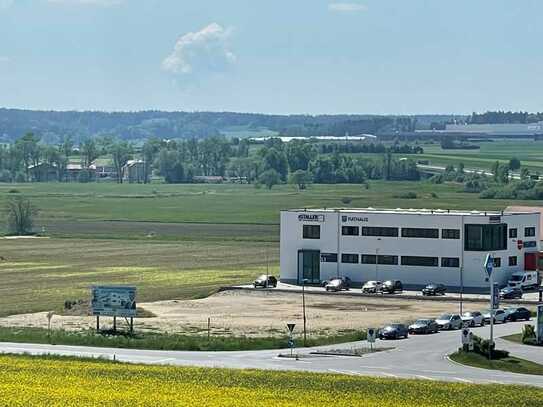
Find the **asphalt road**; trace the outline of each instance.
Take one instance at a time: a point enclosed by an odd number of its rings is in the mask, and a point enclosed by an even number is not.
[[[248,368],[278,370],[292,370],[396,378],[408,378],[469,383],[501,383],[527,385],[543,387],[543,376],[525,375],[467,367],[448,360],[447,355],[455,351],[461,344],[461,331],[451,331],[430,335],[411,336],[407,339],[392,341],[377,341],[376,347],[394,347],[394,349],[365,355],[361,357],[329,356],[308,355],[312,351],[368,346],[366,342],[358,342],[297,350],[302,357],[298,360],[278,357],[279,352],[288,353],[288,350],[243,351],[235,352],[206,352],[160,351],[72,346],[7,343],[0,343],[0,352],[16,354],[26,353],[36,355],[49,354],[114,359],[123,362],[153,364],[235,368]],[[539,348],[515,344],[498,338],[496,348],[512,350],[513,355],[543,364],[543,351]],[[494,326],[496,337],[520,332],[524,323],[518,322]],[[473,328],[473,332],[482,337],[489,337],[489,326],[481,328]]]

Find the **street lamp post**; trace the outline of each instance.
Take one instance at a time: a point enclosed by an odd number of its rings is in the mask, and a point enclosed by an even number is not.
[[[307,281],[307,279],[303,279],[302,284],[302,297],[303,317],[303,325],[304,345],[305,348],[306,344],[306,338],[307,340],[306,331],[306,319],[305,300],[305,285]]]
[[[380,252],[379,247],[376,247],[376,255],[375,272],[375,280],[378,281],[379,281],[378,274],[378,266],[379,250]],[[380,238],[377,238],[377,245],[379,244]]]

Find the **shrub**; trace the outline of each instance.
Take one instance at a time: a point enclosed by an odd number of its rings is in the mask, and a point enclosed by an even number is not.
[[[491,347],[490,340],[484,340],[478,336],[474,335],[473,338],[474,348],[474,352],[487,358],[489,357],[489,352]],[[509,352],[504,350],[499,350],[495,349],[495,342],[493,347],[492,345],[491,359],[497,360],[509,357]]]
[[[403,193],[394,195],[395,198],[406,199],[417,199],[417,194],[414,192],[410,191],[410,192]]]
[[[342,197],[341,200],[342,203],[346,205],[350,204],[352,202],[352,198],[348,197]]]
[[[527,344],[535,344],[536,338],[536,333],[533,325],[524,325],[523,329],[522,330],[522,335],[521,337],[522,343]]]
[[[439,198],[439,196],[434,192],[432,192],[431,195],[432,198]]]
[[[11,173],[7,170],[3,170],[1,171],[0,172],[0,182],[6,182],[4,183],[11,182]]]

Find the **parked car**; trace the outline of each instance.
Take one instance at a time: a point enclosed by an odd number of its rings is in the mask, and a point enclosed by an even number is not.
[[[401,281],[397,280],[388,280],[383,283],[382,288],[382,292],[385,293],[394,294],[395,292],[399,292],[403,291],[403,286]]]
[[[362,290],[363,293],[376,293],[381,292],[382,288],[382,284],[383,285],[381,281],[368,281],[363,285]]]
[[[431,319],[420,319],[416,321],[416,322],[409,326],[408,330],[409,334],[423,334],[436,333],[439,331],[439,327],[436,321]]]
[[[531,311],[524,307],[512,307],[510,308],[505,308],[504,310],[506,314],[506,320],[508,321],[512,321],[514,322],[518,320],[524,320],[529,321],[531,318]]]
[[[515,287],[510,287],[508,286],[500,290],[500,298],[503,299],[521,299],[523,295],[523,293],[522,289]]]
[[[326,283],[325,287],[326,291],[336,291],[347,290],[350,288],[350,284],[351,280],[347,277],[343,277],[345,278],[336,278],[332,279]]]
[[[440,330],[446,330],[461,329],[463,326],[463,322],[461,317],[457,314],[443,314],[435,320],[438,325]]]
[[[491,318],[491,315],[493,315],[494,323],[505,323],[506,321],[506,316],[507,316],[504,310],[502,309],[497,309],[495,310],[486,310],[482,312],[485,322],[490,322]]]
[[[474,312],[467,312],[463,313],[461,317],[463,322],[465,326],[473,327],[478,326],[484,326],[485,324],[484,318],[481,312],[477,311],[472,311]]]
[[[261,287],[265,288],[270,287],[274,287],[274,289],[277,285],[277,280],[274,276],[270,275],[261,275],[253,282],[254,288]]]
[[[408,334],[408,329],[406,325],[402,324],[390,324],[380,329],[379,334],[379,339],[392,339],[407,338],[409,333]]]
[[[429,283],[422,291],[422,294],[425,296],[445,295],[446,291],[446,287],[442,284]]]

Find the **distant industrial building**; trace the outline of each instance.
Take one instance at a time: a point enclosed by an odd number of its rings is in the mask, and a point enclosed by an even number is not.
[[[483,265],[487,253],[494,253],[494,281],[502,285],[506,284],[513,272],[538,269],[541,227],[539,211],[522,211],[496,212],[401,209],[369,209],[336,209],[286,210],[281,212],[280,253],[280,278],[283,283],[301,284],[304,279],[310,285],[335,277],[349,277],[356,286],[370,280],[400,279],[407,288],[418,289],[431,282],[444,284],[452,290],[462,289],[466,292],[488,292],[489,284]]]
[[[535,123],[521,124],[447,124],[444,132],[450,133],[473,134],[479,134],[501,136],[520,136],[524,135],[530,137],[538,135],[543,135],[543,121]]]

